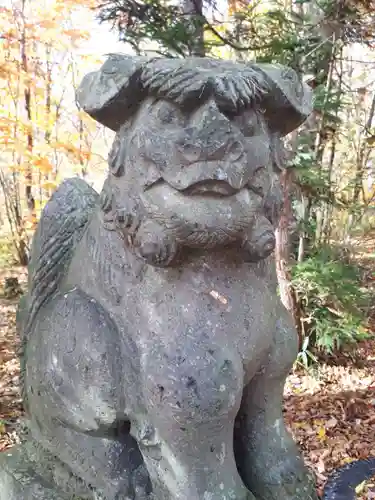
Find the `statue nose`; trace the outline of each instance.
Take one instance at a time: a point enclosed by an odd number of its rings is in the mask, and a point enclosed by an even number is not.
[[[187,161],[189,163],[194,163],[200,161],[203,152],[201,147],[199,144],[195,144],[193,140],[180,141],[177,145],[177,149],[183,160]]]
[[[177,149],[182,158],[189,163],[194,163],[200,161],[206,161],[221,160],[229,154],[232,162],[236,160],[244,153],[244,147],[241,141],[237,140],[232,130],[228,121],[221,121],[211,122],[207,126],[194,131],[186,130],[186,134],[183,140],[177,143]]]

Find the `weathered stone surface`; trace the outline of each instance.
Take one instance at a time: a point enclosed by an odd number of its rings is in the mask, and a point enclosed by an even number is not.
[[[24,396],[29,414],[31,438],[28,445],[42,451],[42,457],[15,451],[12,458],[3,457],[1,500],[33,498],[33,488],[41,488],[41,498],[49,499],[49,485],[54,484],[57,500],[76,496],[114,500],[316,500],[314,485],[283,422],[281,404],[284,381],[297,353],[297,339],[292,322],[278,299],[272,253],[281,200],[278,176],[282,161],[281,137],[301,124],[311,110],[311,95],[292,70],[275,66],[235,63],[205,59],[167,60],[112,55],[99,71],[85,77],[77,93],[78,102],[92,117],[117,132],[109,158],[110,171],[100,197],[78,178],[63,182],[45,208],[34,240],[28,294],[19,310],[18,323],[23,339]],[[24,492],[19,492],[12,478],[23,476]]]

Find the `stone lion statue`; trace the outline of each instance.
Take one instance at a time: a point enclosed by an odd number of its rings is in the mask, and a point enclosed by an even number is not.
[[[117,133],[109,157],[109,172],[100,196],[81,179],[68,179],[58,188],[44,210],[34,238],[29,273],[29,291],[19,307],[18,325],[23,341],[23,386],[31,436],[21,448],[14,448],[2,465],[0,497],[6,499],[65,499],[73,497],[115,500],[316,500],[315,485],[282,419],[283,384],[297,354],[297,337],[292,321],[277,296],[273,252],[281,202],[279,175],[283,160],[281,137],[299,126],[311,111],[311,95],[292,70],[280,66],[236,63],[209,59],[161,59],[110,55],[100,70],[85,76],[77,93],[78,104],[92,117]]]

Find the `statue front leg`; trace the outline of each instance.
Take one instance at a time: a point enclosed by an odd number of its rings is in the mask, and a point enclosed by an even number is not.
[[[297,336],[295,330],[286,314],[282,311],[282,317],[279,321],[276,330],[276,335],[268,361],[267,366],[252,379],[245,389],[241,407],[236,420],[234,437],[235,441],[235,454],[240,474],[247,487],[252,490],[259,500],[318,500],[313,479],[306,468],[297,447],[285,426],[282,411],[283,390],[286,377],[295,359],[297,351]]]
[[[130,360],[137,359],[137,351],[129,335],[122,339],[113,319],[98,302],[78,288],[74,287],[56,295],[40,310],[24,352],[25,385],[28,403],[31,443],[28,447],[31,453],[25,453],[25,446],[11,451],[12,456],[0,460],[0,500],[10,497],[15,500],[37,499],[46,500],[68,500],[74,496],[90,499],[101,494],[105,499],[130,500],[143,500],[149,496],[149,477],[136,443],[129,433],[129,422],[126,412],[128,391],[137,392],[128,381],[134,379]]]
[[[236,414],[240,404],[242,394],[243,374],[240,358],[218,346],[202,346],[198,339],[194,344],[178,341],[167,346],[158,345],[154,338],[154,344],[145,360],[143,377],[144,383],[144,397],[147,407],[147,415],[139,415],[132,430],[137,440],[151,478],[155,499],[181,500],[217,500],[226,498],[236,500],[255,500],[254,496],[244,485],[238,473],[233,452],[233,427]]]

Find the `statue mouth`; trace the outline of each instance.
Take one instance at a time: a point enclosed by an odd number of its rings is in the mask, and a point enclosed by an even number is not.
[[[215,219],[220,226],[219,220],[227,217],[234,221],[238,216],[241,220],[256,212],[263,215],[273,224],[273,219],[265,208],[265,195],[253,189],[249,183],[238,189],[226,180],[210,179],[200,180],[191,184],[183,190],[176,188],[164,179],[160,179],[148,187],[141,196],[142,204],[149,216],[155,216],[154,211],[165,216],[168,212],[173,220],[182,219],[189,220],[198,213],[201,218]]]
[[[236,190],[224,181],[208,180],[189,186],[189,193],[176,190],[165,182],[158,183],[142,194],[141,201],[147,217],[156,220],[166,227],[183,229],[187,234],[200,232],[204,233],[222,231],[234,236],[250,227],[256,215],[261,210],[262,198],[246,188]],[[190,195],[192,190],[195,195]]]
[[[138,208],[133,212],[125,209],[118,209],[115,214],[116,226],[126,240],[136,247],[153,238],[151,247],[157,246],[156,241],[166,241],[165,245],[181,245],[193,248],[203,248],[208,249],[237,242],[246,249],[250,257],[256,259],[252,255],[265,255],[274,249],[274,238],[272,228],[263,209],[263,198],[246,187],[237,190],[224,181],[208,180],[193,184],[183,192],[175,189],[166,182],[160,179],[140,195]],[[251,236],[254,231],[255,237]]]
[[[204,181],[199,181],[193,184],[187,188],[181,191],[184,194],[190,196],[197,196],[201,195],[206,196],[221,198],[222,197],[233,196],[241,190],[235,188],[225,181],[217,180],[202,180]]]
[[[211,192],[227,196],[239,192],[247,183],[254,173],[256,167],[244,157],[241,161],[231,164],[224,160],[218,161],[201,161],[193,163],[187,166],[176,165],[169,168],[159,169],[162,179],[173,188],[183,193],[194,194]]]
[[[264,208],[261,211],[271,224],[274,225],[275,221],[275,217],[271,208],[266,206],[266,198],[261,190],[257,189],[248,182],[243,188],[239,189],[234,188],[233,186],[226,181],[209,179],[207,180],[198,181],[180,192],[182,196],[192,197],[192,204],[194,200],[201,199],[212,200],[212,204],[216,198],[218,204],[219,202],[225,203],[238,196],[241,191],[248,191],[251,198],[264,201],[259,201],[259,206]],[[221,208],[219,204],[217,208]]]

